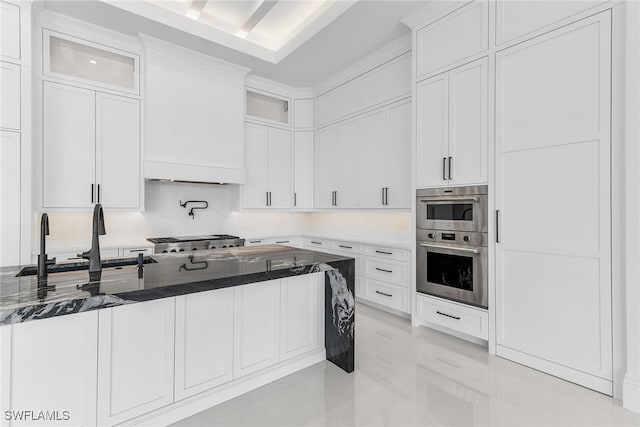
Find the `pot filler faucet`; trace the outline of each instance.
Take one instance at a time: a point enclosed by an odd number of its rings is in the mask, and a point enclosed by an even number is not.
[[[101,276],[102,267],[100,255],[99,239],[98,235],[106,235],[103,211],[101,204],[96,204],[93,211],[92,230],[92,244],[91,249],[80,254],[77,255],[83,258],[89,260],[89,276],[91,281],[100,280]]]

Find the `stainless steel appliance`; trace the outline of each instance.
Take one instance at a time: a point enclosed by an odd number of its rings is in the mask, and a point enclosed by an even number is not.
[[[417,190],[417,291],[424,293],[472,305],[487,308],[487,186],[448,188]]]
[[[197,236],[171,237],[150,238],[146,239],[154,244],[154,253],[172,253],[188,251],[212,249],[225,248],[244,246],[244,240],[237,236],[225,235],[201,235]]]
[[[487,196],[488,186],[476,186],[449,188],[417,189],[417,228],[424,229],[437,229],[457,231],[487,232]]]

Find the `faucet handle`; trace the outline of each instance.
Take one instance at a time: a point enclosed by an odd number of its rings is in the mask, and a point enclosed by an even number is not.
[[[50,259],[46,259],[45,263],[47,264],[45,265],[55,265],[56,263],[56,257],[54,257]]]

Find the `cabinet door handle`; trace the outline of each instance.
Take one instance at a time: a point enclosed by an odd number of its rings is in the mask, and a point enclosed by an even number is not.
[[[276,241],[276,244],[290,243],[290,241],[288,240],[284,241]]]
[[[95,195],[94,188],[94,184],[91,184],[91,202],[93,205],[94,201],[94,193]]]
[[[293,202],[294,208],[297,204],[297,193],[294,192],[294,204]]]
[[[388,197],[389,191],[389,187],[385,187],[385,205],[389,205]]]
[[[384,205],[385,205],[385,189],[383,186],[381,189],[381,204]]]
[[[338,190],[334,191],[334,206],[337,206],[337,191]]]
[[[500,222],[499,220],[500,210],[496,210],[495,213],[495,225],[496,229],[495,233],[496,243],[500,243],[500,237],[499,232]]]
[[[262,240],[253,240],[248,243],[262,243]]]
[[[440,312],[441,311],[436,311],[436,313],[442,316],[443,316],[457,320],[459,320],[462,318],[455,316]]]
[[[100,189],[100,184],[97,184],[97,202],[100,203],[101,201],[100,192],[101,194]]]
[[[269,193],[267,192],[265,192],[266,199],[265,204],[265,206],[269,206]]]
[[[393,273],[393,271],[391,270],[383,269],[376,267],[375,269],[379,271],[389,273]]]
[[[338,246],[341,248],[352,249],[352,246],[340,245]]]
[[[446,157],[443,157],[442,167],[442,171],[443,175],[442,174],[443,180],[447,180],[446,169]]]
[[[389,252],[377,250],[375,252],[380,254],[391,255],[394,253],[390,252]]]
[[[310,243],[320,245],[323,243],[315,241],[310,241]]]
[[[448,179],[451,180],[452,178],[452,157],[449,157],[448,160]]]
[[[392,297],[393,295],[382,292],[376,290],[375,292],[378,294],[388,297]]]

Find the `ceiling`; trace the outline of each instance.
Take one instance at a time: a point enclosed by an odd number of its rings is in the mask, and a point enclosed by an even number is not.
[[[42,4],[47,9],[132,36],[142,33],[161,39],[250,68],[253,74],[296,87],[312,87],[388,43],[410,33],[409,29],[399,21],[407,15],[425,5],[428,1],[380,0],[361,0],[356,3],[337,1],[344,10],[294,49],[276,63],[263,59],[201,36],[189,26],[178,28],[97,0],[68,1],[62,0],[45,0]],[[134,0],[121,2],[125,4],[143,6],[147,1]],[[245,41],[233,35],[227,34],[229,38]],[[310,0],[286,0],[295,3]]]

